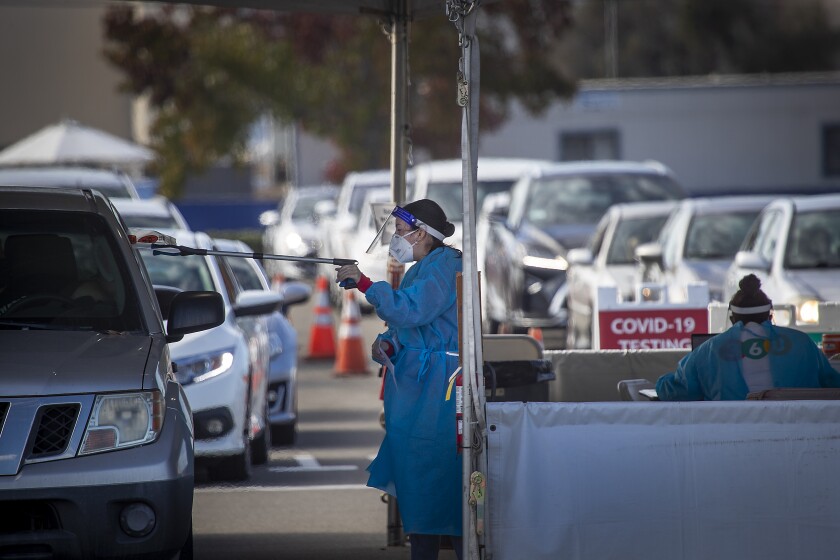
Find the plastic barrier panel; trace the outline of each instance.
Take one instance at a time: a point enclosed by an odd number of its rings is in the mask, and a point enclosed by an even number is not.
[[[840,420],[840,401],[741,401],[677,403],[488,403],[487,550],[492,560],[598,560],[602,559],[643,560],[835,560],[840,550]]]
[[[621,400],[617,384],[623,380],[643,378],[655,383],[660,376],[675,370],[680,359],[688,353],[689,349],[671,349],[669,350],[582,350],[548,351],[546,356],[551,358],[556,376],[555,380],[549,382],[549,402],[578,402],[617,401]]]

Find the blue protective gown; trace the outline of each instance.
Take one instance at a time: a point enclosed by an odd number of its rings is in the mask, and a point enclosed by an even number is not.
[[[368,468],[370,475],[367,485],[396,496],[406,532],[461,536],[461,457],[456,448],[455,427],[455,399],[445,400],[448,378],[458,367],[458,340],[456,286],[456,273],[462,270],[461,252],[448,247],[435,249],[411,267],[406,273],[397,291],[386,282],[376,282],[367,289],[365,297],[390,329],[379,337],[398,343],[398,350],[393,358],[395,377],[388,375],[384,382],[385,436],[377,456]]]
[[[656,390],[660,400],[675,401],[700,400],[745,400],[749,390],[741,371],[742,348],[741,335],[744,325],[739,321],[724,332],[710,339],[681,359],[675,371],[664,375],[657,381]],[[828,360],[806,333],[794,329],[772,325],[768,320],[762,323],[768,338],[767,349],[773,383],[776,388],[798,388],[840,387],[840,373],[832,368]]]

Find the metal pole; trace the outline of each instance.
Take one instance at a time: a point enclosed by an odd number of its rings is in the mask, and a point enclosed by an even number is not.
[[[407,117],[408,91],[408,0],[401,0],[391,20],[391,28],[389,36],[391,44],[391,153],[390,162],[392,199],[396,205],[402,205],[406,198],[406,177],[407,159],[406,140],[408,129]],[[405,546],[405,536],[396,497],[387,495],[387,546]],[[404,266],[389,255],[387,272],[390,283],[394,289],[398,288],[404,271]]]
[[[477,266],[475,250],[477,162],[478,156],[478,133],[480,73],[479,44],[476,29],[478,0],[463,15],[463,26],[460,31],[463,80],[459,86],[466,91],[459,91],[459,101],[463,103],[462,120],[462,151],[464,248],[463,271],[463,345],[461,349],[463,384],[463,476],[462,485],[463,499],[462,520],[463,532],[462,555],[465,560],[478,560],[481,556],[479,534],[483,534],[483,520],[479,520],[471,500],[471,481],[473,472],[487,473],[483,463],[483,405],[484,388],[482,371],[483,367]],[[477,440],[482,444],[474,447]]]
[[[396,204],[402,204],[406,196],[406,188],[405,179],[407,164],[407,156],[406,141],[408,129],[407,117],[408,93],[408,14],[407,0],[401,0],[397,12],[392,17],[390,39],[392,48],[391,103],[391,157],[390,161],[392,198]]]

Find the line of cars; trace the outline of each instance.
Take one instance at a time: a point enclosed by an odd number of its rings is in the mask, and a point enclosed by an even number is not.
[[[297,335],[285,315],[288,307],[308,300],[311,287],[295,281],[274,288],[259,261],[231,256],[180,254],[180,250],[151,248],[153,242],[225,253],[253,253],[242,241],[216,239],[190,230],[175,206],[161,196],[147,201],[132,197],[130,191],[104,194],[83,184],[100,170],[64,168],[64,180],[44,187],[33,171],[19,181],[37,186],[2,186],[0,194],[0,414],[0,547],[12,546],[19,557],[129,557],[143,558],[192,557],[192,499],[196,468],[204,465],[216,480],[246,480],[252,465],[267,461],[272,443],[293,444],[297,422],[296,395]]]
[[[532,327],[542,327],[548,348],[589,348],[592,343],[592,317],[598,284],[618,285],[622,300],[667,298],[671,302],[685,301],[689,283],[706,281],[712,301],[728,301],[743,273],[756,272],[779,303],[795,304],[800,322],[812,316],[819,302],[839,299],[832,289],[832,271],[835,267],[838,226],[830,216],[796,221],[794,207],[804,211],[808,197],[798,197],[768,213],[760,236],[755,220],[761,211],[780,196],[759,195],[691,198],[668,167],[656,162],[599,161],[566,163],[481,157],[478,164],[477,262],[482,274],[482,306],[484,329],[488,332],[525,332]],[[357,258],[362,269],[374,280],[386,280],[387,246],[365,255],[365,247],[376,229],[369,206],[373,202],[386,202],[390,199],[389,176],[384,170],[350,174],[333,203],[334,191],[322,202],[318,214],[323,251],[319,256]],[[408,200],[429,197],[442,204],[456,226],[456,235],[446,241],[459,248],[461,241],[461,161],[448,160],[420,163],[407,172]],[[810,250],[823,256],[810,256],[817,273],[802,272],[810,266],[803,260]],[[318,272],[330,277],[333,267],[325,264]],[[336,305],[340,304],[338,288],[330,283]],[[663,287],[647,289],[636,295],[639,284]],[[821,202],[830,208],[834,202],[830,195]]]
[[[586,246],[569,252],[567,347],[572,348],[590,348],[592,339],[592,317],[597,285],[616,285],[623,301],[643,300],[685,302],[689,283],[704,282],[708,285],[710,301],[727,302],[737,290],[739,280],[748,273],[756,274],[762,281],[762,288],[775,304],[793,304],[796,315],[792,324],[819,324],[819,303],[840,300],[840,194],[828,195],[772,196],[765,195],[701,197],[684,199],[675,204],[658,231],[648,230],[648,239],[638,238],[631,263],[626,249],[624,263],[606,257],[616,243],[626,245],[627,238],[614,234],[630,216],[627,208],[611,208]],[[634,205],[633,214],[646,214],[650,220],[659,211],[647,205]]]
[[[254,250],[242,241],[213,238],[204,233],[188,231],[180,224],[173,224],[180,229],[162,229],[185,246],[211,252],[203,255],[176,255],[162,251],[140,250],[140,255],[155,285],[178,290],[202,289],[222,293],[226,311],[226,322],[217,328],[190,336],[171,346],[178,379],[184,387],[192,407],[196,431],[195,453],[199,463],[206,467],[211,478],[218,480],[246,480],[250,475],[252,465],[266,463],[272,445],[292,445],[297,438],[297,333],[285,315],[289,307],[308,301],[312,288],[301,282],[287,281],[274,288],[266,270],[256,259],[231,256],[237,254],[251,255]],[[124,218],[140,224],[150,223],[143,202],[124,201],[116,204]]]
[[[561,163],[535,159],[479,158],[477,166],[477,229],[476,248],[478,268],[482,273],[482,306],[485,329],[489,332],[526,332],[531,326],[559,332],[557,347],[564,345],[568,314],[566,299],[567,251],[583,245],[611,204],[639,201],[676,200],[686,197],[672,173],[664,165],[654,162],[622,162],[608,161]],[[337,196],[332,191],[311,206],[315,211],[319,241],[310,243],[310,248],[319,245],[323,248],[307,254],[312,256],[352,258],[360,261],[360,266],[373,281],[387,279],[387,246],[378,247],[368,255],[365,251],[377,228],[370,207],[372,202],[388,202],[391,198],[389,172],[381,170],[349,173]],[[462,243],[462,163],[459,159],[422,162],[408,170],[406,178],[407,200],[430,198],[439,203],[456,227],[455,234],[446,242],[459,249]],[[284,227],[274,226],[265,229],[265,244],[281,252]],[[293,204],[305,193],[323,197],[323,192],[308,186],[289,196],[286,204]],[[341,303],[341,289],[330,282],[331,296],[336,307]],[[316,272],[330,278],[334,273],[332,265],[322,264]],[[267,216],[266,223],[274,223],[277,217]],[[283,213],[290,216],[291,211],[284,206]]]

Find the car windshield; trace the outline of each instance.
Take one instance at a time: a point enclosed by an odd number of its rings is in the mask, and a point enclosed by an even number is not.
[[[463,213],[462,184],[458,182],[429,183],[426,198],[433,200],[440,205],[450,222],[461,222]],[[514,180],[501,180],[499,181],[478,181],[476,188],[476,208],[481,209],[486,195],[510,191]]]
[[[692,220],[687,233],[684,252],[684,259],[733,259],[748,231],[760,211],[755,211],[731,213],[718,213],[696,216]]]
[[[317,203],[325,199],[320,197],[308,196],[306,197],[298,197],[292,211],[291,220],[300,222],[307,221],[316,222],[316,216],[314,209]]]
[[[177,256],[159,254],[155,255],[150,249],[140,249],[140,254],[149,274],[153,284],[174,287],[182,290],[215,291],[215,286],[205,258],[197,255]]]
[[[784,262],[785,268],[794,269],[821,268],[840,268],[840,209],[830,209],[810,212],[801,212],[796,215],[792,224],[788,237]]]
[[[353,188],[349,205],[349,212],[358,218],[361,212],[362,207],[370,191],[381,188],[389,185],[386,183],[381,184],[376,184],[358,185]]]
[[[0,321],[4,329],[27,323],[33,328],[74,329],[104,331],[141,331],[142,323],[135,289],[110,229],[102,217],[94,214],[38,210],[0,210]]]
[[[637,246],[654,240],[667,219],[667,215],[627,219],[619,222],[612,237],[612,241],[607,254],[607,265],[635,264],[635,250]]]
[[[682,197],[679,187],[669,178],[655,175],[610,173],[612,174],[593,174],[542,178],[533,182],[529,192],[524,215],[527,222],[537,227],[544,227],[560,225],[593,224],[598,222],[611,205],[621,203],[677,199]]]

